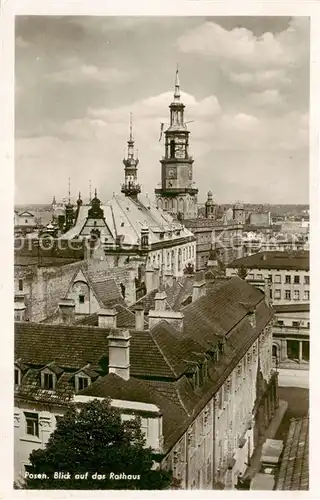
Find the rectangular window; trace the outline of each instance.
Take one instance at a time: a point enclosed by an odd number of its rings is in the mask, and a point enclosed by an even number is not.
[[[310,279],[308,275],[304,276],[304,283],[305,285],[309,285],[310,283]]]
[[[272,293],[272,289],[269,290],[269,296],[271,300],[273,295]]]
[[[275,283],[281,283],[281,275],[275,275]]]
[[[272,282],[272,275],[270,275],[272,274],[268,275],[268,279],[271,284]]]
[[[300,291],[298,290],[294,290],[294,300],[300,300]]]
[[[307,289],[305,292],[304,290],[304,300],[308,300],[309,302],[310,298],[310,293]]]
[[[254,279],[254,275],[255,274],[252,273],[248,274],[248,278],[249,280],[253,280]]]
[[[80,304],[84,304],[85,300],[85,296],[83,295],[79,295],[79,302]]]
[[[257,280],[262,280],[262,274],[257,274]]]
[[[283,326],[284,325],[284,321],[282,320],[278,320],[277,322],[279,326]]]
[[[299,275],[295,275],[294,278],[294,284],[300,284],[300,276]]]
[[[18,287],[19,291],[23,291],[23,281],[24,280],[20,279],[18,281]]]
[[[88,382],[88,378],[84,377],[78,377],[78,390],[80,391],[86,388],[86,386],[87,388],[89,384]]]
[[[285,278],[285,283],[287,284],[291,284],[291,276],[290,275],[286,275]]]
[[[300,325],[299,321],[292,321],[292,326],[296,328],[300,326]]]
[[[44,373],[43,376],[43,388],[49,390],[50,390],[54,389],[54,385],[53,374]]]
[[[285,299],[287,300],[291,300],[291,290],[285,290]]]
[[[14,375],[14,381],[15,385],[20,385],[20,370],[17,368],[15,368]]]
[[[281,289],[275,289],[274,298],[277,299],[281,299]]]
[[[39,437],[39,420],[38,415],[37,413],[25,412],[24,415],[25,415],[26,423],[26,433],[29,435],[35,436]]]

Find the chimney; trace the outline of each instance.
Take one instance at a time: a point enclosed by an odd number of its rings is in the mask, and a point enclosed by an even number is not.
[[[166,286],[170,288],[173,287],[173,282],[174,282],[173,278],[173,274],[172,270],[166,270],[164,274],[164,282]]]
[[[160,290],[156,293],[155,298],[155,311],[165,311],[166,307],[166,301],[167,295],[165,291],[163,290],[160,291]]]
[[[98,313],[98,326],[101,328],[111,328],[116,329],[117,327],[117,315],[118,313],[116,309],[100,309]]]
[[[195,275],[195,277],[193,285],[192,302],[193,302],[206,294],[206,283],[203,271],[197,271]]]
[[[125,284],[125,300],[126,304],[130,306],[136,302],[136,284],[135,280],[137,275],[137,271],[133,265],[129,265],[131,266],[128,268],[128,272],[129,276],[128,279]]]
[[[158,289],[160,285],[160,267],[158,266],[154,266],[154,273],[153,278],[154,276],[154,282],[153,289]]]
[[[108,336],[109,346],[109,373],[114,373],[126,380],[130,379],[130,332],[127,330],[115,330]]]
[[[72,299],[62,299],[59,303],[59,309],[63,323],[67,324],[71,324],[74,323],[75,317],[75,301]]]
[[[147,293],[150,293],[153,289],[154,291],[154,271],[153,267],[149,266],[146,269],[145,274],[145,278]]]
[[[270,304],[270,292],[271,288],[269,279],[267,278],[265,278],[264,281],[264,291],[266,304],[269,306]]]
[[[149,310],[149,329],[150,329],[159,322],[164,320],[171,324],[174,328],[181,332],[183,331],[183,323],[184,317],[183,313],[179,311],[165,310]]]
[[[144,330],[144,308],[142,304],[136,304],[135,309],[135,329],[140,331],[143,330]]]

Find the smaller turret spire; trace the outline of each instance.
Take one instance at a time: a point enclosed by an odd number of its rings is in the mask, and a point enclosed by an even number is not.
[[[129,139],[127,142],[128,145],[127,158],[124,158],[123,163],[125,166],[125,181],[121,188],[121,192],[127,196],[131,196],[136,197],[140,192],[140,186],[137,181],[137,167],[139,162],[138,157],[135,157],[134,146],[132,118],[132,113],[130,113]]]
[[[89,202],[90,204],[92,199],[91,190],[91,180],[89,180]]]
[[[68,181],[68,201],[70,205],[71,195],[71,180],[69,176]]]
[[[175,85],[174,100],[176,101],[180,101],[180,86],[179,75],[179,71],[178,64],[177,64],[175,80]]]

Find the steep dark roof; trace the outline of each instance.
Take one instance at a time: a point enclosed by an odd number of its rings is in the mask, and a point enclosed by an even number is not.
[[[269,251],[261,252],[235,260],[226,266],[228,268],[239,268],[242,266],[249,269],[266,269],[299,270],[309,271],[309,251],[304,251],[302,250],[293,252],[285,251]]]
[[[288,312],[292,313],[297,312],[310,312],[310,305],[309,303],[297,304],[294,303],[290,304],[274,304],[273,307],[275,313],[281,313]]]
[[[97,397],[109,397],[113,399],[142,402],[152,404],[158,406],[163,415],[163,432],[166,443],[176,428],[181,426],[187,419],[187,415],[181,411],[181,407],[177,405],[170,399],[166,397],[156,390],[149,384],[141,380],[131,378],[127,381],[116,375],[111,373],[97,381],[81,392],[81,395]]]
[[[288,435],[286,441],[276,485],[276,490],[309,490],[309,416],[297,419],[293,419],[290,425]]]
[[[261,291],[237,277],[236,277],[221,282],[213,283],[204,296],[184,308],[183,313],[185,318],[184,325],[184,333],[204,346],[208,342],[216,342],[219,336],[225,336],[247,313],[247,303],[254,307],[263,299],[263,295]]]

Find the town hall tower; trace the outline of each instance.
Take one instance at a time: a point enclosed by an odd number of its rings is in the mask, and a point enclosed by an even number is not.
[[[177,67],[175,83],[174,99],[170,106],[170,123],[169,127],[165,132],[165,153],[161,160],[161,188],[155,189],[158,208],[159,207],[168,212],[173,216],[179,219],[189,219],[197,217],[197,197],[198,189],[194,188],[193,175],[193,158],[189,154],[189,135],[190,133],[184,120],[184,112],[185,106],[180,99],[180,88],[178,68]]]

